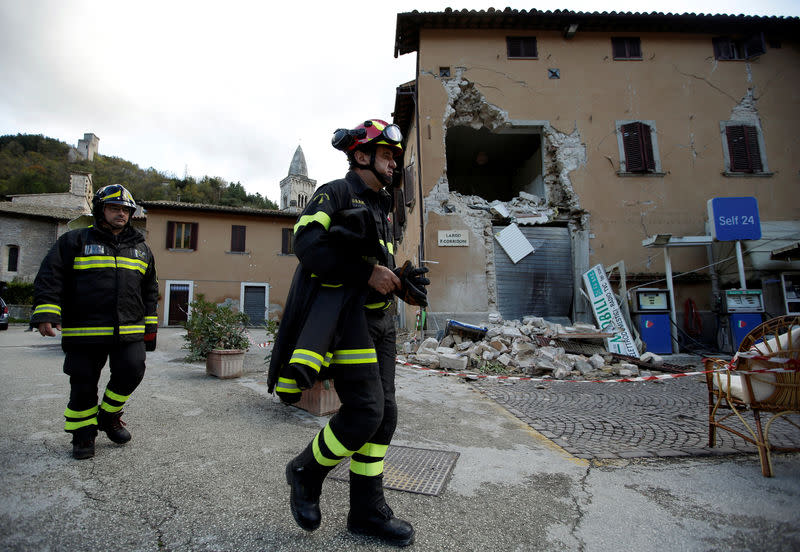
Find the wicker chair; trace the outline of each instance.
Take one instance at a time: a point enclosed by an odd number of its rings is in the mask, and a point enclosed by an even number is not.
[[[800,415],[800,372],[796,371],[800,366],[800,316],[781,316],[763,323],[752,330],[744,339],[737,353],[730,362],[718,359],[704,359],[705,371],[712,371],[706,374],[709,400],[709,447],[715,446],[717,428],[728,431],[757,446],[763,475],[770,478],[773,474],[770,451],[780,451],[799,452],[800,448],[779,447],[769,444],[769,433],[772,422],[781,417],[800,430],[800,426],[789,418],[789,414]],[[737,417],[744,426],[746,433],[725,424],[727,419]],[[755,372],[770,369],[796,370],[781,372]],[[770,415],[762,429],[761,413]],[[745,414],[752,411],[753,424],[748,423]]]

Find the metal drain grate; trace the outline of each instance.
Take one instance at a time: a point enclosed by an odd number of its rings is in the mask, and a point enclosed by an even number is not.
[[[383,484],[384,488],[436,496],[440,495],[459,455],[457,452],[442,451],[390,445],[384,460],[384,471]],[[349,481],[349,462],[343,461],[335,469],[330,472],[329,477],[343,481]]]

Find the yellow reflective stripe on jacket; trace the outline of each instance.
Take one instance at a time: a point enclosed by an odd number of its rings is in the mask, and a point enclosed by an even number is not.
[[[387,244],[384,240],[379,240],[380,245],[385,246],[388,251],[391,255],[394,255],[394,249],[392,241]]]
[[[374,348],[368,349],[343,349],[334,351],[333,357],[330,364],[358,364],[377,363],[377,354]]]
[[[114,327],[84,327],[82,328],[62,328],[62,336],[66,337],[87,336],[114,336]]]
[[[61,306],[54,304],[41,304],[36,307],[33,312],[34,315],[44,313],[48,313],[55,314],[61,316]]]
[[[156,324],[158,323],[158,319],[157,315],[153,315],[151,316],[145,316],[145,324]]]
[[[318,373],[323,363],[323,357],[314,351],[303,349],[295,349],[293,352],[289,362],[291,364],[302,364],[310,367]]]
[[[322,287],[333,288],[338,288],[343,286],[343,284],[330,284],[322,283],[320,284]]]
[[[140,333],[144,333],[145,329],[145,325],[127,325],[119,327],[119,335],[130,335]]]
[[[276,392],[289,393],[302,393],[297,384],[296,380],[288,378],[279,377],[278,382],[276,386]]]
[[[380,460],[375,462],[360,462],[354,459],[351,459],[350,464],[350,471],[355,474],[359,475],[372,477],[377,476],[383,473],[384,465],[384,461]]]
[[[302,228],[308,224],[315,222],[319,223],[326,231],[330,228],[331,220],[330,216],[322,210],[312,215],[304,215],[300,217],[293,230],[295,235]]]
[[[386,301],[382,302],[366,304],[365,303],[364,308],[371,310],[384,310],[388,308],[392,305],[392,301]]]
[[[112,256],[90,256],[86,257],[75,257],[73,265],[73,269],[78,270],[105,268],[123,268],[138,271],[143,274],[147,271],[148,264],[142,260],[124,257],[120,257],[116,258]]]

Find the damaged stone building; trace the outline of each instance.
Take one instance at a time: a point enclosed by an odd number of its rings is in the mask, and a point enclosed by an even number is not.
[[[429,328],[451,318],[475,324],[498,312],[506,321],[532,315],[562,322],[594,322],[591,307],[582,293],[582,275],[594,265],[625,262],[629,287],[664,280],[665,268],[661,251],[644,248],[641,242],[652,235],[707,236],[707,200],[718,196],[756,196],[762,221],[794,223],[800,219],[797,130],[800,117],[799,18],[656,14],[553,12],[515,10],[461,11],[448,9],[443,12],[397,14],[395,56],[416,54],[416,78],[397,88],[393,117],[407,138],[400,181],[395,190],[394,222],[402,237],[396,257],[428,261],[431,272]],[[685,302],[690,298],[704,316],[714,317],[710,271],[701,269],[676,282],[675,303],[681,321]],[[671,257],[673,274],[709,265],[708,247],[676,248]],[[411,328],[416,309],[407,308],[400,320]],[[786,269],[799,267],[789,258]]]

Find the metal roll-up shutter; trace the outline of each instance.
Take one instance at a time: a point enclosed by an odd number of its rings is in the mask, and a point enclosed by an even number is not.
[[[249,318],[249,325],[254,326],[259,326],[265,324],[266,296],[266,286],[245,286],[244,291],[244,312]]]
[[[515,264],[501,246],[495,241],[495,261],[498,310],[505,320],[521,319],[526,316],[538,316],[551,320],[570,319],[573,296],[573,276],[571,244],[568,227],[520,226],[521,231],[534,247],[534,252],[529,254]],[[493,230],[495,234],[503,230],[504,226],[494,226]]]

